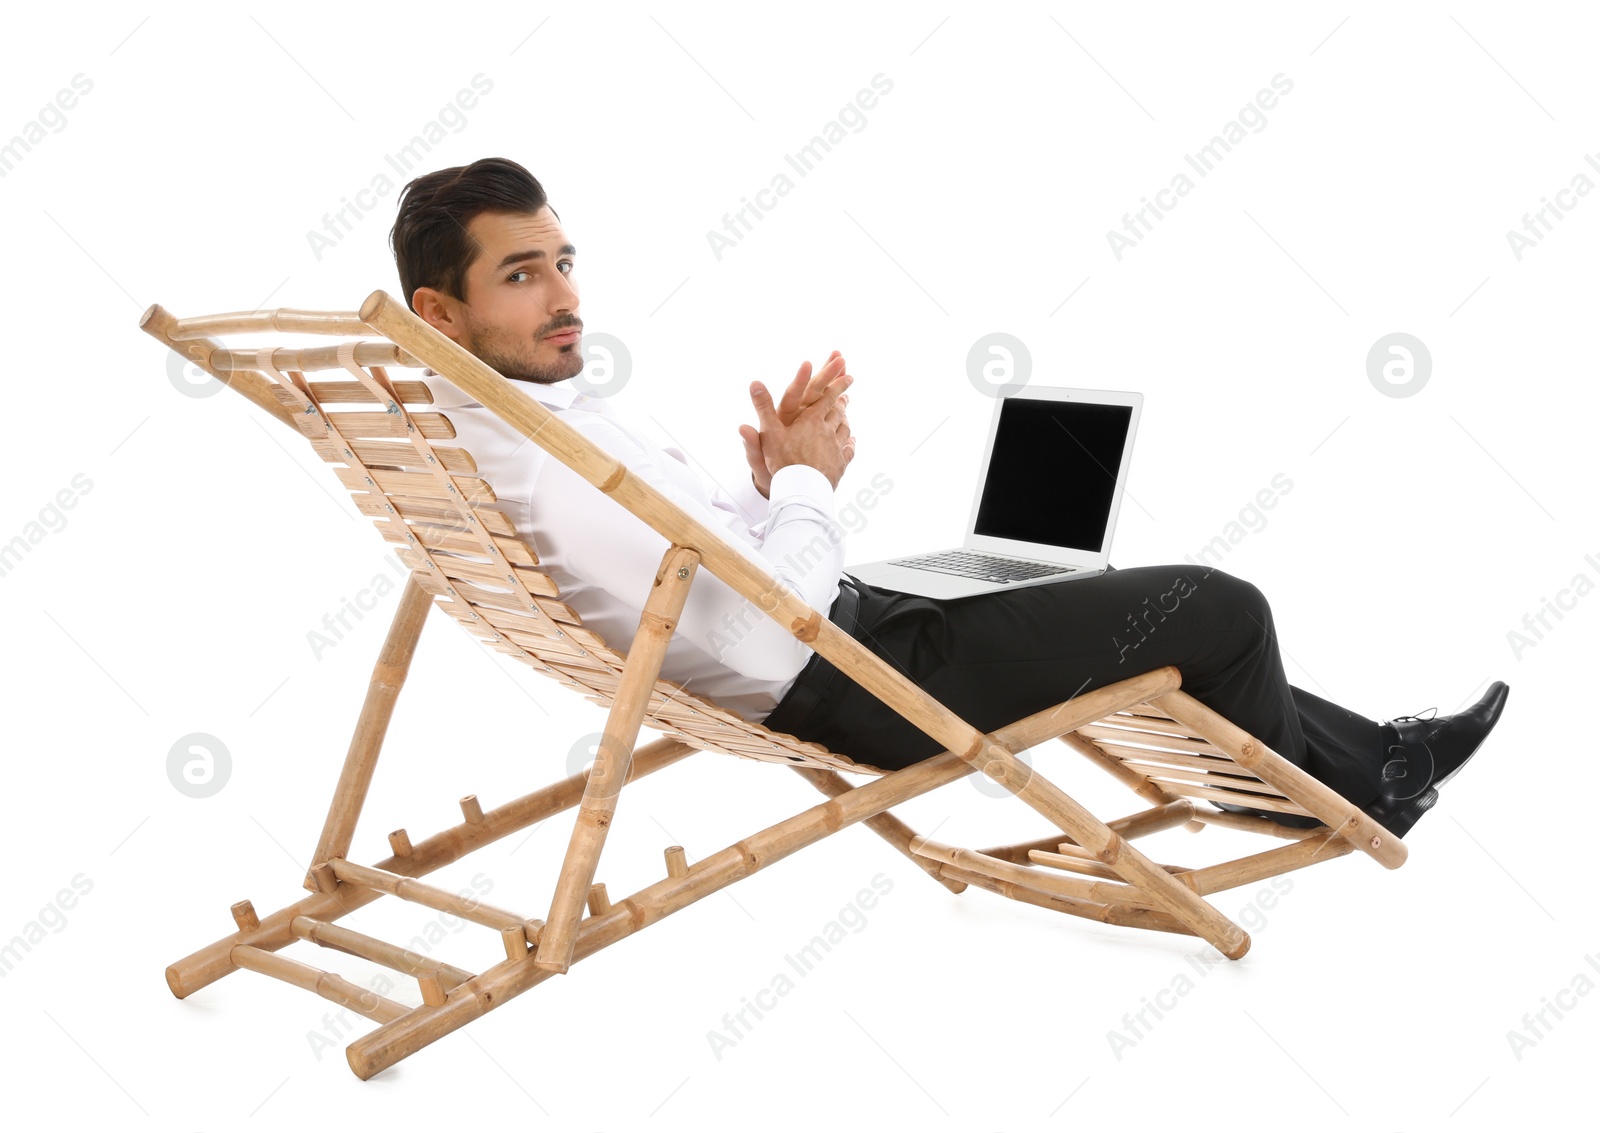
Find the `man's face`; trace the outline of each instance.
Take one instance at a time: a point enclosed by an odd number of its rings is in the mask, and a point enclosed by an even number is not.
[[[568,240],[553,212],[547,206],[534,213],[481,212],[467,227],[479,250],[466,275],[463,303],[435,293],[451,315],[446,326],[430,318],[443,331],[508,378],[550,384],[582,373],[585,363],[579,349],[580,319],[574,247]]]

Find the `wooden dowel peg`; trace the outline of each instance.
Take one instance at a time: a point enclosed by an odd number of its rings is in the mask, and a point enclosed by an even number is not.
[[[540,934],[546,922],[542,919],[532,918],[523,922],[524,933],[530,947],[538,947]]]
[[[514,961],[525,959],[528,953],[528,940],[523,926],[519,924],[501,929],[501,935],[507,958]]]
[[[467,824],[477,825],[483,822],[483,812],[475,794],[470,794],[460,799],[460,805]]]
[[[686,877],[689,871],[685,851],[682,846],[675,845],[665,848],[664,853],[668,876],[677,880]]]
[[[426,1005],[436,1007],[445,1005],[447,993],[441,982],[439,970],[433,971],[419,974],[417,977],[423,1001]]]
[[[319,893],[332,894],[340,883],[330,862],[324,862],[310,869],[310,877]]]
[[[587,907],[590,914],[594,916],[600,916],[610,911],[611,905],[609,901],[604,883],[595,883],[589,888],[587,896]]]
[[[233,918],[240,931],[246,933],[255,932],[260,926],[260,922],[251,902],[247,900],[243,900],[229,907]]]
[[[390,833],[388,839],[394,856],[398,858],[410,858],[413,853],[413,847],[405,828],[400,828]]]

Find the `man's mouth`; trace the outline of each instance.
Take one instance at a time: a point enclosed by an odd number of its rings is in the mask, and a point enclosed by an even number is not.
[[[565,328],[545,337],[547,341],[559,345],[571,344],[579,340],[581,336],[581,328]]]

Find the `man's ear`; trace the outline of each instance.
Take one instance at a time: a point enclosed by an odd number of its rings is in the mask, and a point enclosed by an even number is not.
[[[453,340],[459,340],[462,328],[459,318],[459,305],[457,301],[440,291],[429,287],[418,287],[414,293],[412,299],[413,310],[425,321]]]

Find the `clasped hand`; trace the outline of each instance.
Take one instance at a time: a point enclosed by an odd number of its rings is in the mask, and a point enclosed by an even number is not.
[[[811,362],[805,361],[775,407],[763,382],[752,381],[749,392],[758,417],[759,427],[739,426],[754,484],[764,497],[769,494],[772,475],[780,468],[793,464],[804,464],[821,470],[835,489],[854,454],[855,442],[844,411],[849,398],[845,391],[854,381],[845,371],[845,359],[836,350],[813,376]]]

